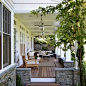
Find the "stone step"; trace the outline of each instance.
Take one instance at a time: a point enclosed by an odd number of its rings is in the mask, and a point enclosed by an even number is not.
[[[31,82],[55,82],[55,78],[31,78]]]
[[[26,84],[26,86],[59,86],[61,85],[54,82],[33,82],[29,84]]]

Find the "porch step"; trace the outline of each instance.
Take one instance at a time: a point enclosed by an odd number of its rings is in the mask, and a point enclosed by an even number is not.
[[[52,83],[50,82],[33,82],[29,84],[26,84],[26,86],[59,86],[61,85],[53,82]]]
[[[31,78],[31,82],[55,82],[55,78]]]

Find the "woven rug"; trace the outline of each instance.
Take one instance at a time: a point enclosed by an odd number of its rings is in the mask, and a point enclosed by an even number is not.
[[[43,62],[38,64],[40,65],[38,66],[42,66],[40,67],[44,66],[42,67],[47,66],[45,67],[50,66],[55,67],[55,66],[54,62]]]

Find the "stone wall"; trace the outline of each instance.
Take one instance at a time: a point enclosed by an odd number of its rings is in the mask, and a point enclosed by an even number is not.
[[[16,86],[16,65],[14,65],[2,73],[0,75],[0,86]]]
[[[49,51],[52,51],[53,50],[54,52],[55,48],[54,46],[49,46],[47,47],[47,44],[34,44],[34,49],[37,50],[42,50],[43,47],[46,48],[46,46]]]
[[[79,73],[80,75],[79,70],[74,70],[74,83],[77,83],[75,82],[80,83],[80,78]]]
[[[78,83],[80,82],[79,74],[79,70],[77,70],[73,68],[57,68],[55,69],[56,79],[56,83],[60,84],[62,86],[73,86]]]
[[[24,85],[30,83],[31,81],[31,68],[16,68],[16,72],[21,78],[21,80]]]
[[[65,56],[64,58],[58,57],[59,63],[61,63],[62,64],[64,68],[71,68],[72,67],[73,69],[74,65],[74,61],[65,61]]]

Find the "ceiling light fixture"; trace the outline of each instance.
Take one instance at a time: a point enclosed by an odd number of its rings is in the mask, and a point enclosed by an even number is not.
[[[43,15],[41,13],[41,19],[39,24],[39,28],[44,34],[44,25],[42,17]]]

